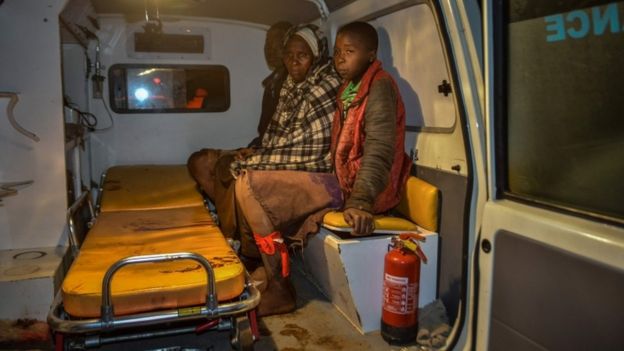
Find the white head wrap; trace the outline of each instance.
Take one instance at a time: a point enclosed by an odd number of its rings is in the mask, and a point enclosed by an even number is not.
[[[308,45],[313,53],[314,57],[318,57],[319,53],[318,40],[315,34],[311,29],[307,27],[303,27],[298,30],[295,34],[305,40]]]

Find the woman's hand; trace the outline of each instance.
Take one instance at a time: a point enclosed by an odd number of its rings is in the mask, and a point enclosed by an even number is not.
[[[344,218],[347,223],[353,228],[351,234],[355,236],[363,236],[372,234],[375,228],[374,225],[374,219],[372,214],[366,211],[355,208],[347,208],[343,213]]]
[[[254,154],[255,153],[255,149],[253,148],[241,148],[236,151],[235,159],[241,161]]]

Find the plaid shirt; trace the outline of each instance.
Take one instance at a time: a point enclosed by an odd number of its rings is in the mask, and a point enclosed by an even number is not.
[[[331,62],[319,67],[305,81],[296,84],[289,75],[281,90],[278,104],[274,115],[262,139],[261,146],[254,154],[241,161],[236,161],[231,164],[232,171],[236,174],[242,169],[273,170],[299,170],[313,172],[327,172],[331,170],[332,163],[330,154],[331,134],[331,125],[336,107],[336,97],[340,82]]]

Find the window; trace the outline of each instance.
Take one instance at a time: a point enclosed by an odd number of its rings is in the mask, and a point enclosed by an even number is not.
[[[221,112],[228,109],[230,100],[229,83],[229,72],[224,66],[214,65],[199,65],[195,66],[181,65],[150,65],[118,64],[112,66],[109,71],[110,101],[111,108],[118,113],[167,113],[190,112]]]
[[[497,83],[498,96],[504,97],[497,104],[497,133],[504,136],[498,139],[498,159],[506,161],[498,171],[498,180],[505,195],[613,221],[624,224],[624,101],[621,87],[624,80],[624,67],[621,62],[624,55],[624,1],[574,0],[560,1],[526,0],[506,0],[503,6],[502,36],[497,41],[496,70],[505,77]]]

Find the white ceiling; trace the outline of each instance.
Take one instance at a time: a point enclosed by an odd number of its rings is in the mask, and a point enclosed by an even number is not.
[[[110,14],[123,15],[128,23],[145,21],[147,11],[151,19],[155,19],[157,15],[165,21],[167,17],[178,16],[193,16],[240,21],[268,26],[279,21],[288,21],[294,24],[313,22],[321,17],[319,8],[315,1],[325,4],[330,13],[356,0],[208,0],[70,0],[61,15],[62,27],[62,42],[87,42],[85,35],[79,26],[86,28],[93,32],[97,32],[97,19],[99,15]]]
[[[90,0],[97,14],[123,14],[129,22],[144,20],[146,7],[150,10],[150,14],[154,16],[157,8],[160,15],[195,16],[235,20],[268,25],[281,20],[286,20],[296,23],[310,22],[320,17],[318,9],[314,3],[304,0],[178,0]]]

